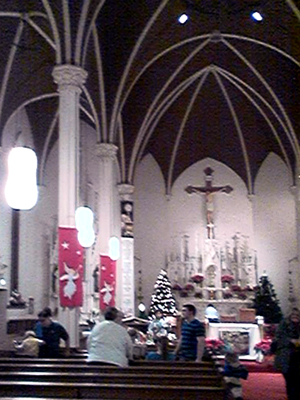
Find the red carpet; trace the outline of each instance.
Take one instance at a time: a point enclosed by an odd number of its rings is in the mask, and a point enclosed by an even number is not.
[[[287,400],[284,377],[283,379],[282,374],[276,371],[273,366],[273,358],[266,358],[263,363],[258,363],[254,361],[241,361],[241,364],[245,366],[249,372],[248,379],[246,380],[241,379],[242,384],[243,388],[243,400]]]
[[[260,372],[250,372],[246,381],[242,380],[243,390],[243,400],[287,400],[285,388],[285,384],[284,379],[282,375],[278,373]]]

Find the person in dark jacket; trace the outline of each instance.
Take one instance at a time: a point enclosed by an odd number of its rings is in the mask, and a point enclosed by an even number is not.
[[[52,320],[51,316],[48,310],[42,310],[38,315],[42,334],[41,339],[46,343],[40,346],[39,357],[46,358],[56,358],[61,357],[60,342],[61,339],[65,341],[65,350],[64,355],[69,357],[70,350],[69,335],[65,328],[58,322]]]
[[[282,320],[279,325],[276,331],[274,340],[271,347],[275,353],[275,367],[280,371],[281,371],[285,379],[287,394],[289,400],[300,400],[300,312],[298,308],[293,308],[288,318]]]

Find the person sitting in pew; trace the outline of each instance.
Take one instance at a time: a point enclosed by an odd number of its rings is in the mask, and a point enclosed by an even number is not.
[[[132,342],[126,329],[121,325],[123,316],[123,313],[114,307],[108,307],[104,314],[105,320],[95,325],[90,334],[87,341],[88,355],[87,362],[95,362],[103,364],[111,364],[123,367],[128,367],[128,360],[132,360]]]
[[[167,360],[172,361],[170,360],[175,360],[175,356],[173,353],[169,353],[168,351],[168,347],[169,341],[167,336],[161,336],[153,340],[156,346],[156,351],[151,351],[146,354],[146,360]]]
[[[16,350],[16,354],[17,356],[28,357],[33,357],[37,358],[39,354],[39,350],[40,346],[45,344],[46,343],[42,340],[37,338],[37,337],[34,331],[28,330],[30,331],[26,331],[23,340],[21,341],[14,340],[13,343]]]

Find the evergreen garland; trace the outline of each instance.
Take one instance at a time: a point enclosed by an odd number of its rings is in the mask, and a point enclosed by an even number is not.
[[[177,310],[175,298],[172,292],[171,284],[168,278],[167,273],[163,268],[158,275],[155,285],[153,293],[151,297],[151,301],[149,313],[149,318],[153,318],[157,310],[161,311],[164,317],[177,314]]]
[[[253,307],[256,309],[256,315],[263,316],[264,318],[264,322],[268,324],[275,323],[279,323],[283,315],[279,303],[279,301],[276,296],[273,286],[270,281],[267,275],[265,274],[260,277],[258,286],[255,289],[255,295]]]

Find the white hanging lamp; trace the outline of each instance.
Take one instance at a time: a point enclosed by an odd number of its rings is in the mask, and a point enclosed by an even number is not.
[[[33,208],[37,202],[38,198],[38,192],[36,175],[37,167],[37,160],[36,153],[32,149],[25,147],[15,147],[10,152],[8,158],[8,177],[5,189],[5,196],[8,204],[11,208],[19,210],[29,210]]]
[[[111,236],[109,240],[109,257],[114,261],[118,260],[120,257],[120,243],[119,239],[115,236]]]
[[[81,206],[76,209],[75,214],[75,225],[78,232],[78,240],[81,246],[85,248],[91,247],[95,241],[95,234],[93,226],[94,220],[94,216],[92,211],[89,207],[85,206]]]

